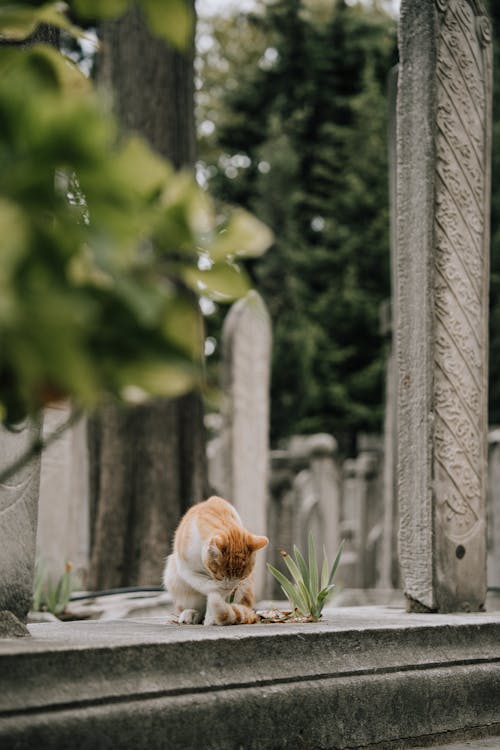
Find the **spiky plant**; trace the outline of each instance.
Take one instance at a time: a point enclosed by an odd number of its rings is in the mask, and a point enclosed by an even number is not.
[[[309,533],[308,542],[308,563],[295,544],[294,546],[294,558],[282,549],[281,553],[292,576],[291,580],[269,563],[268,567],[271,573],[279,582],[295,613],[300,616],[305,617],[315,622],[320,619],[323,608],[335,585],[333,581],[340,559],[343,547],[342,541],[331,569],[329,565],[326,550],[323,546],[323,561],[320,576],[318,569],[314,539],[311,533]]]

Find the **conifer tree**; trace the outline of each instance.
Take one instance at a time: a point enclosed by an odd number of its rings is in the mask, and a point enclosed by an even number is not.
[[[274,441],[297,432],[328,431],[351,444],[357,432],[379,430],[383,395],[384,353],[379,328],[379,306],[389,294],[389,268],[385,78],[395,59],[395,21],[382,11],[359,4],[352,7],[341,0],[334,4],[326,18],[306,13],[300,0],[277,0],[251,20],[265,32],[261,59],[234,90],[227,92],[214,135],[226,159],[212,162],[210,187],[222,199],[243,202],[272,227],[277,240],[273,249],[252,267],[254,277],[269,306],[273,321],[275,342],[272,385],[272,437]],[[245,168],[234,169],[235,156],[245,157]]]

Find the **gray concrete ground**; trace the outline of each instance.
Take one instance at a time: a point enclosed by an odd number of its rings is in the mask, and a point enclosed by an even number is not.
[[[0,640],[0,747],[18,750],[25,748],[99,750],[203,748],[207,750],[281,750],[287,748],[407,748],[451,738],[455,740],[500,732],[500,614],[410,615],[395,607],[366,606],[329,609],[324,622],[312,624],[262,624],[224,628],[167,624],[167,617],[131,617],[126,619],[30,624],[31,637]],[[500,748],[475,739],[463,748]]]

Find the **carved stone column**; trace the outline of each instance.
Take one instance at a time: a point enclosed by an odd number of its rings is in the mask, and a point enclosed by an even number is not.
[[[486,592],[486,542],[485,513],[487,434],[487,340],[491,101],[491,27],[480,0],[402,0],[400,28],[400,71],[398,96],[397,171],[397,289],[398,319],[397,342],[398,374],[398,488],[401,522],[399,540],[401,567],[410,610],[424,608],[441,612],[483,609]]]

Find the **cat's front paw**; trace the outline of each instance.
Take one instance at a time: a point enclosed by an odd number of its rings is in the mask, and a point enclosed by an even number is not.
[[[202,619],[202,615],[198,610],[192,609],[184,609],[180,614],[178,620],[179,624],[199,624]]]

